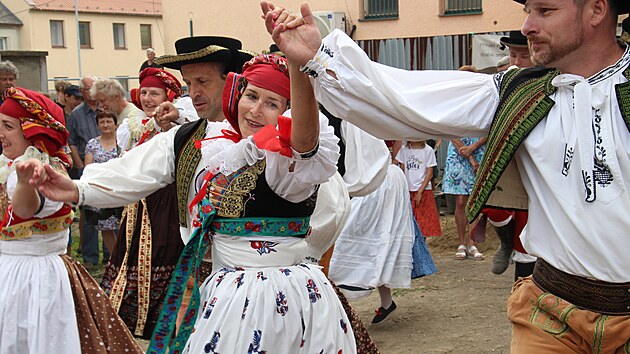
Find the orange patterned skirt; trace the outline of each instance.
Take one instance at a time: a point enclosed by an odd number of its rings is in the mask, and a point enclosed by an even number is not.
[[[414,207],[413,201],[418,192],[410,191],[410,198],[412,205],[413,214],[419,226],[423,236],[426,237],[442,236],[439,214],[432,190],[423,190],[421,201],[418,206]]]

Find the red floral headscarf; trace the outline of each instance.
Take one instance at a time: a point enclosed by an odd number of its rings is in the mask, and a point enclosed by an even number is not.
[[[226,83],[224,87],[222,99],[224,113],[229,122],[236,131],[241,134],[238,124],[238,103],[248,83],[276,93],[290,100],[290,83],[288,67],[286,59],[277,55],[269,54],[263,54],[253,58],[244,64],[242,74],[231,72],[227,75]]]
[[[71,167],[71,160],[67,152],[66,146],[69,133],[65,127],[65,120],[63,110],[55,103],[40,93],[25,89],[12,87],[5,90],[2,97],[4,102],[0,107],[0,112],[6,115],[20,120],[25,138],[32,143],[34,147],[52,157],[58,157],[67,168]]]
[[[145,87],[151,87],[164,89],[167,95],[167,99],[171,102],[182,95],[181,84],[174,75],[164,70],[156,68],[146,68],[141,72],[139,77],[140,85],[139,89],[132,89],[130,93],[132,102],[140,109],[142,108],[140,101],[140,89]]]

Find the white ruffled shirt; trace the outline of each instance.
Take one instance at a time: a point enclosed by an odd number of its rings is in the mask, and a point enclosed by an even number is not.
[[[336,171],[336,162],[339,156],[339,149],[333,128],[329,126],[326,118],[320,115],[320,136],[319,147],[315,155],[307,159],[302,159],[296,151],[293,158],[288,158],[276,153],[258,149],[251,138],[244,139],[236,144],[226,139],[215,139],[203,144],[202,158],[197,167],[188,195],[188,205],[198,192],[206,171],[215,169],[212,161],[218,161],[224,172],[240,168],[246,163],[252,163],[267,158],[265,175],[270,187],[280,196],[292,202],[299,202],[305,200],[315,192],[318,184],[326,182]],[[175,127],[167,132],[159,134],[148,141],[130,150],[121,158],[110,160],[101,164],[91,164],[86,167],[80,181],[76,181],[80,193],[84,196],[83,203],[97,207],[116,207],[139,200],[175,181],[174,137],[180,127]],[[222,136],[221,129],[231,129],[227,121],[221,122],[208,122],[205,137]],[[187,228],[180,228],[182,239],[187,242],[193,230],[192,221],[187,209]],[[229,164],[211,157],[220,155],[230,159]],[[293,172],[289,171],[289,166],[295,161]]]
[[[624,121],[616,98],[615,85],[627,81],[622,72],[630,65],[630,54],[627,49],[619,61],[589,79],[564,74],[552,82],[559,88],[551,97],[556,103],[546,118],[536,126],[516,152],[515,157],[524,186],[529,196],[529,221],[526,234],[522,239],[523,245],[530,254],[541,257],[555,267],[569,273],[610,282],[630,282],[630,259],[627,255],[630,201],[630,135]],[[322,46],[313,59],[306,64],[306,70],[313,75],[317,99],[334,115],[347,120],[378,137],[386,139],[425,139],[433,136],[447,139],[459,137],[486,137],[499,102],[498,89],[502,75],[489,75],[458,71],[406,71],[375,63],[344,33],[336,30],[325,38]],[[588,202],[581,170],[589,171],[594,165],[595,193]],[[573,113],[573,106],[591,108],[592,114]],[[566,148],[572,147],[573,163],[565,164]],[[589,84],[580,86],[575,99],[572,92],[580,81]],[[326,73],[327,68],[335,73],[336,79]]]

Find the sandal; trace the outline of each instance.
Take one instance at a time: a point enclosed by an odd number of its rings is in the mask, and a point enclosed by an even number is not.
[[[468,255],[468,257],[473,259],[476,260],[482,260],[486,257],[475,247],[477,246],[470,246],[467,251]]]
[[[462,260],[466,259],[467,257],[467,253],[465,245],[461,244],[463,245],[459,245],[457,251],[454,256],[455,256],[455,259]]]

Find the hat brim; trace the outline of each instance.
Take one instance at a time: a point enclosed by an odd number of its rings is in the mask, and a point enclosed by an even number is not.
[[[630,1],[626,0],[619,0],[617,1],[616,1],[618,10],[619,10],[619,14],[625,14],[630,13]],[[527,0],[513,0],[519,3],[524,5],[526,1]],[[611,1],[615,1],[615,0],[611,0]]]
[[[528,46],[528,44],[527,43],[517,42],[519,43],[511,41],[509,37],[501,37],[500,40],[500,44],[501,44],[508,47],[527,48]]]
[[[171,69],[180,70],[183,65],[210,62],[216,62],[229,64],[232,60],[232,54],[230,50],[224,47],[212,45],[193,52],[174,55],[165,55],[155,59],[155,63]]]

